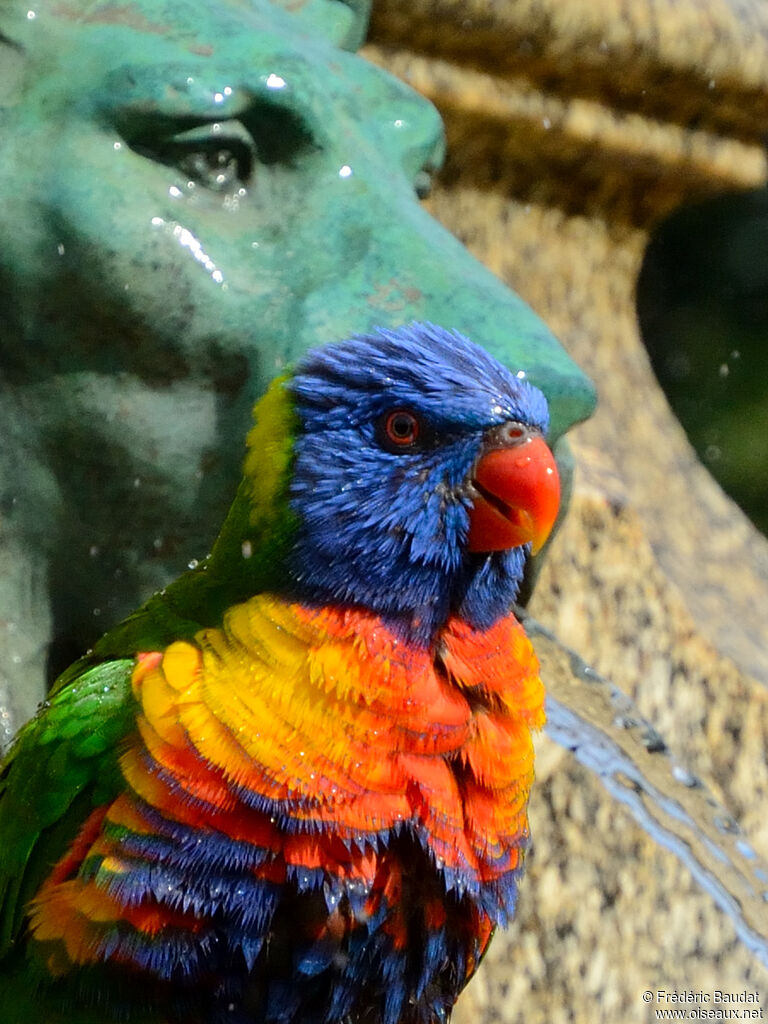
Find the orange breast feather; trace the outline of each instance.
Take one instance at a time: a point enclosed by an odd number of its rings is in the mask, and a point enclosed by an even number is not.
[[[37,896],[30,925],[40,941],[62,940],[69,962],[94,962],[114,941],[114,926],[121,919],[148,937],[164,926],[193,931],[201,925],[191,912],[159,907],[132,891],[123,900],[121,878],[138,878],[136,857],[154,857],[152,843],[171,843],[175,831],[243,843],[261,852],[250,876],[280,883],[290,871],[324,871],[371,884],[391,833],[407,826],[438,865],[471,891],[517,870],[527,834],[526,802],[533,776],[532,731],[543,723],[543,691],[533,650],[520,625],[511,616],[480,635],[458,620],[448,622],[433,652],[409,648],[376,618],[361,612],[304,608],[263,594],[230,609],[221,628],[203,630],[194,638],[138,657],[132,684],[139,708],[136,737],[120,761],[127,791],[90,823]],[[130,837],[133,861],[126,862],[125,836]],[[50,969],[63,969],[60,947]]]

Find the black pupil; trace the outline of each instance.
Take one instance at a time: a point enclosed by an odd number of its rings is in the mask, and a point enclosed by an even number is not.
[[[401,414],[393,418],[391,426],[393,432],[398,438],[403,439],[407,438],[413,433],[414,427],[414,423],[413,418],[405,414]]]

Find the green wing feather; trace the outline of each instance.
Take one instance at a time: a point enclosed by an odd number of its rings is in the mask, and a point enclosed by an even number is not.
[[[0,777],[0,958],[6,954],[22,926],[26,904],[65,850],[92,809],[115,798],[121,785],[117,767],[123,740],[135,727],[136,707],[130,684],[133,659],[105,662],[86,671],[57,692],[33,720],[23,728],[5,760]]]

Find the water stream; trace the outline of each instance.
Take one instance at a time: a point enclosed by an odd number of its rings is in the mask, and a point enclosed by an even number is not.
[[[651,724],[644,720],[628,697],[586,665],[577,654],[560,644],[541,624],[520,611],[520,616],[539,656],[548,691],[546,733],[598,777],[614,799],[623,804],[644,830],[660,845],[670,850],[686,867],[732,923],[740,940],[768,968],[768,864],[752,849],[736,822],[701,782],[670,754],[664,741]]]

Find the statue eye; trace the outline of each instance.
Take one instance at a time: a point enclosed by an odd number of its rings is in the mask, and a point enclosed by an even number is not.
[[[247,183],[251,176],[251,153],[237,140],[231,141],[223,140],[223,144],[218,142],[210,147],[198,147],[179,153],[176,164],[183,173],[193,180],[212,191],[222,192],[231,190],[235,186]]]
[[[379,425],[379,436],[383,445],[391,451],[402,451],[413,450],[418,447],[423,431],[422,423],[419,417],[408,409],[396,409],[384,414]]]
[[[175,133],[151,137],[149,133],[132,139],[130,145],[136,152],[155,161],[178,169],[189,181],[215,192],[231,192],[241,186],[248,184],[252,176],[256,155],[254,142],[250,133],[240,121],[232,119],[220,122],[209,123]]]
[[[129,109],[125,110],[118,127],[129,146],[143,157],[175,169],[183,176],[190,190],[197,186],[213,192],[237,195],[243,187],[255,187],[259,168],[293,169],[320,150],[302,113],[255,101],[234,117],[220,120],[206,119],[200,124],[190,126],[190,117],[138,115]]]

